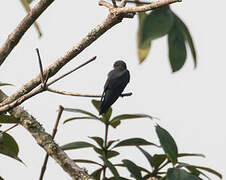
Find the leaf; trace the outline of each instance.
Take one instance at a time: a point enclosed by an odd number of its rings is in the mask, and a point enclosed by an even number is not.
[[[27,13],[28,13],[32,10],[31,9],[29,4],[34,0],[20,0]],[[42,35],[40,28],[37,22],[34,22],[34,25],[39,35],[40,38]]]
[[[188,157],[192,156],[196,156],[205,158],[205,155],[201,154],[187,153],[182,153],[178,154],[178,157],[187,157],[190,156]]]
[[[0,115],[0,123],[19,123],[20,121],[20,119],[18,118],[13,117],[15,116],[9,115]]]
[[[90,176],[94,178],[95,180],[99,180],[101,176],[101,171],[102,173],[103,168],[99,168],[101,169],[98,169],[91,174]]]
[[[156,169],[158,169],[162,163],[166,160],[167,156],[164,154],[155,154],[153,157],[153,167]]]
[[[200,178],[192,174],[187,172],[187,171],[183,169],[173,168],[169,168],[167,172],[166,180],[201,180]]]
[[[110,150],[108,150],[106,154],[106,158],[109,159],[113,157],[118,156],[120,153],[116,151]]]
[[[1,83],[0,81],[0,86],[14,86],[12,84],[6,83]]]
[[[222,175],[218,172],[210,168],[206,167],[192,165],[185,163],[180,163],[178,164],[182,167],[189,167],[197,169],[200,169],[208,172],[213,174],[217,176],[221,179],[222,179]]]
[[[106,112],[108,113],[102,114],[102,117],[104,118],[105,122],[108,122],[111,116],[112,112],[112,108],[110,107],[108,111]],[[101,101],[93,100],[91,101],[94,106],[97,110],[99,113],[100,111],[100,107]]]
[[[141,47],[144,46],[144,47],[153,40],[163,36],[167,34],[171,28],[171,27],[173,23],[173,18],[172,13],[168,6],[163,6],[165,7],[161,7],[154,10],[144,18],[140,28],[140,36],[139,38],[141,43]]]
[[[140,39],[141,33],[142,32],[143,32],[142,26],[143,28],[143,22],[147,15],[146,13],[142,12],[140,13],[138,13],[138,19],[139,23],[137,33],[137,50],[139,61],[139,63],[141,63],[145,60],[149,53],[151,45],[151,41],[149,41],[145,43]]]
[[[186,60],[187,55],[185,41],[184,34],[180,27],[180,24],[179,24],[177,19],[175,17],[174,19],[174,23],[168,34],[168,40],[169,54],[169,58],[172,71],[175,72],[181,69],[184,64]]]
[[[164,151],[169,159],[170,160],[171,160],[173,164],[176,164],[177,160],[178,152],[177,146],[172,136],[164,129],[158,125],[156,127],[156,132],[160,141],[161,146],[162,146]]]
[[[140,147],[138,145],[137,147],[144,155],[148,161],[151,167],[154,167],[153,157],[146,151]]]
[[[73,159],[73,161],[75,161],[77,163],[82,163],[95,164],[101,166],[103,166],[99,163],[91,160],[79,159]]]
[[[100,158],[104,161],[104,163],[110,170],[116,179],[116,180],[120,180],[120,176],[116,168],[115,167],[110,161],[103,157]]]
[[[3,133],[1,140],[0,147],[0,153],[15,159],[23,163],[21,159],[18,156],[19,151],[19,147],[17,143],[12,136],[7,133]]]
[[[76,120],[82,120],[87,119],[94,120],[98,120],[96,118],[92,117],[74,117],[72,118],[71,118],[64,120],[63,124],[64,124],[71,121]]]
[[[129,138],[131,139],[127,139],[120,142],[116,144],[113,148],[125,146],[136,146],[149,145],[153,145],[158,147],[160,147],[155,144],[150,142],[149,142],[144,139],[140,138]]]
[[[77,141],[75,142],[69,143],[62,146],[60,147],[64,150],[69,150],[78,149],[85,148],[96,147],[92,144],[84,141]]]
[[[145,114],[121,114],[123,115],[119,115],[115,117],[110,121],[110,126],[111,124],[114,128],[117,127],[117,126],[120,122],[122,120],[134,119],[143,118],[148,118],[153,119],[153,117],[149,115]]]
[[[95,136],[91,137],[88,137],[94,140],[102,149],[103,147],[104,140],[100,137]]]
[[[78,113],[84,114],[94,118],[95,119],[100,120],[100,118],[93,114],[87,111],[80,109],[65,108],[64,108],[64,111]]]
[[[131,176],[135,178],[137,180],[142,180],[141,172],[140,169],[136,164],[129,160],[125,159],[126,160],[122,160],[123,163],[131,174]]]
[[[96,147],[92,148],[94,149],[94,151],[102,156],[104,156],[104,151],[101,149]]]
[[[197,57],[195,47],[193,42],[192,37],[189,31],[189,30],[182,20],[175,14],[173,12],[174,18],[174,20],[175,18],[177,22],[180,27],[180,28],[184,35],[186,41],[187,41],[191,51],[193,57],[194,65],[196,68],[197,66]]]

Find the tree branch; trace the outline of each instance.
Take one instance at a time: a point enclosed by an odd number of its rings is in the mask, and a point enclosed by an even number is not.
[[[13,49],[18,43],[22,37],[25,33],[36,20],[47,8],[54,0],[40,0],[38,4],[33,8],[32,9],[24,18],[14,30],[8,37],[7,39],[0,49],[0,66]]]
[[[53,129],[52,135],[52,139],[54,139],[57,132],[57,130],[61,116],[64,108],[62,108],[64,107],[60,105],[59,108],[57,119],[55,125]],[[47,152],[46,154],[43,165],[41,171],[39,180],[42,180],[43,179],[47,164],[49,156]]]
[[[54,90],[56,89],[47,88],[48,91],[59,94],[64,95],[72,96],[85,97],[98,98],[102,97],[102,95],[88,94],[74,93],[64,91]],[[133,94],[131,93],[125,93],[121,95],[121,97],[130,96]]]
[[[104,33],[115,25],[121,22],[123,18],[127,17],[131,17],[130,13],[148,10],[172,3],[177,2],[182,0],[160,0],[158,1],[148,5],[133,7],[111,8],[109,14],[102,24],[101,24],[97,26],[84,38],[76,45],[63,56],[58,59],[52,64],[43,72],[45,77],[47,73],[49,78],[53,76],[65,65],[80,53],[87,47],[100,37]],[[37,77],[31,80],[23,86],[16,92],[8,98],[2,103],[0,105],[1,109],[3,108],[5,112],[14,106],[17,105],[21,104],[24,100],[24,95],[30,92],[35,88],[41,83],[41,77],[40,73]],[[106,1],[100,0],[99,4],[107,7],[110,8],[110,3],[104,2]],[[22,101],[17,99],[21,97]],[[32,94],[32,96],[36,94],[30,93]],[[12,104],[10,105],[6,105],[10,103]]]
[[[66,172],[75,180],[86,180],[90,179],[85,169],[83,169],[76,165],[74,161],[68,157],[66,153],[60,148],[49,134],[45,132],[44,128],[41,125],[34,117],[27,112],[21,107],[18,106],[11,110],[10,111],[9,113],[14,116],[18,118],[20,118],[20,123],[23,127],[29,131],[31,135],[35,138],[36,142],[48,153],[48,155],[52,157],[64,170]],[[4,92],[0,90],[0,102],[7,98],[7,96]]]

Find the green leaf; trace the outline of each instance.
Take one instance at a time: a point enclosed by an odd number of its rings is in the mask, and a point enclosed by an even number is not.
[[[163,6],[165,7],[161,7],[154,10],[144,18],[143,22],[140,28],[141,29],[140,36],[140,41],[142,42],[141,46],[143,45],[145,46],[149,41],[149,43],[153,40],[161,37],[167,34],[171,28],[171,27],[173,23],[173,18],[172,13],[168,6]]]
[[[116,179],[116,180],[120,180],[120,176],[116,168],[115,167],[110,161],[103,157],[100,158],[104,161],[104,163],[110,170]]]
[[[131,139],[127,139],[120,142],[116,144],[113,148],[125,146],[136,146],[149,145],[153,145],[158,147],[160,147],[155,144],[150,142],[149,142],[144,139],[140,138],[129,138]]]
[[[109,159],[113,157],[118,156],[120,153],[116,151],[110,150],[108,150],[106,154],[106,158]]]
[[[95,164],[101,166],[103,166],[99,163],[91,160],[79,159],[73,159],[73,161],[75,161],[77,163],[82,163]]]
[[[201,154],[187,153],[180,153],[179,155],[178,153],[178,157],[185,157],[196,156],[205,158],[205,155]]]
[[[167,180],[201,180],[200,178],[192,174],[187,172],[187,171],[183,169],[173,168],[169,168],[167,172],[166,179]]]
[[[137,180],[142,180],[141,171],[140,169],[136,164],[129,160],[125,159],[126,160],[122,160],[123,164],[127,167],[128,171],[130,172],[132,177],[133,177]]]
[[[87,111],[80,109],[65,108],[64,108],[64,111],[78,113],[84,114],[94,118],[95,119],[100,120],[100,118],[93,114]]]
[[[167,156],[164,154],[155,154],[153,157],[153,167],[156,169],[158,169],[162,163],[166,160]]]
[[[15,116],[9,115],[0,115],[0,123],[19,123],[20,121],[20,119],[18,118],[13,117]]]
[[[158,125],[156,127],[156,132],[160,141],[160,143],[164,151],[169,159],[170,160],[171,160],[173,164],[176,164],[177,160],[178,152],[177,146],[172,136],[164,129]]]
[[[197,65],[197,57],[195,47],[193,42],[192,37],[189,31],[189,30],[182,20],[175,14],[173,12],[174,18],[174,20],[175,18],[177,22],[180,27],[180,28],[184,35],[186,41],[187,41],[191,51],[193,58],[195,68]]]
[[[91,174],[90,176],[92,177],[96,180],[100,180],[102,169],[103,171],[103,168],[99,168],[101,169],[98,169]]]
[[[146,151],[140,147],[138,145],[137,147],[144,155],[148,161],[151,167],[154,167],[153,157]]]
[[[111,124],[114,128],[118,126],[116,125],[119,125],[121,120],[135,119],[142,118],[148,118],[153,119],[153,117],[149,115],[145,114],[121,114],[123,115],[119,115],[115,117],[110,121],[110,126]]]
[[[185,163],[179,163],[180,167],[192,167],[190,168],[200,169],[208,172],[213,174],[217,176],[221,179],[222,179],[222,175],[218,172],[210,168],[206,167],[192,165]]]
[[[23,163],[21,159],[18,156],[19,151],[19,147],[18,145],[12,136],[7,133],[3,133],[1,138],[0,149],[0,153],[15,159]]]
[[[112,108],[110,107],[108,111],[106,112],[108,113],[102,114],[102,118],[103,117],[105,122],[108,122],[111,116],[112,112]],[[92,103],[97,110],[99,113],[100,111],[100,107],[101,101],[93,100],[92,99]]]
[[[100,137],[95,136],[91,137],[88,137],[94,140],[102,149],[103,147],[104,140]]]
[[[175,72],[181,69],[183,66],[186,60],[187,55],[185,41],[184,33],[181,29],[177,19],[175,17],[174,19],[174,23],[168,34],[168,40],[169,54],[169,58],[172,71]]]
[[[87,119],[94,120],[98,120],[96,118],[92,117],[74,117],[72,118],[71,118],[64,120],[63,124],[64,124],[71,121],[76,120],[82,120]]]
[[[149,53],[151,45],[151,41],[147,41],[145,44],[142,40],[144,39],[140,39],[141,35],[141,32],[143,32],[143,24],[144,20],[147,16],[147,14],[143,12],[139,13],[138,14],[138,21],[139,23],[137,33],[137,50],[139,61],[139,63],[141,63],[145,60]]]
[[[1,83],[0,81],[0,86],[14,86],[12,84],[6,83]]]
[[[94,151],[102,156],[104,156],[104,151],[101,149],[96,147],[92,148],[94,149]]]
[[[71,150],[75,149],[88,148],[93,147],[91,148],[96,147],[92,144],[84,141],[77,141],[75,142],[69,143],[62,146],[60,147],[64,150]]]

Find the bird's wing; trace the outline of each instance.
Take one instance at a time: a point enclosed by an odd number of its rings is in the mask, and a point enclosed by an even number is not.
[[[129,72],[130,71],[126,70],[120,72],[115,70],[113,70],[109,72],[107,81],[106,82],[104,87],[104,91],[106,91],[108,89],[114,89],[116,88],[123,83],[126,82],[126,85],[129,81]]]

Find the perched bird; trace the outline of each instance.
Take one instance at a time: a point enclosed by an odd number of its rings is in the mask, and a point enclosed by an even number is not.
[[[106,82],[104,86],[104,90],[101,99],[100,111],[99,113],[100,115],[107,112],[110,107],[118,98],[122,93],[128,83],[130,79],[130,74],[128,70],[127,69],[126,64],[124,61],[120,60],[114,63],[114,69],[108,73],[108,77]]]

